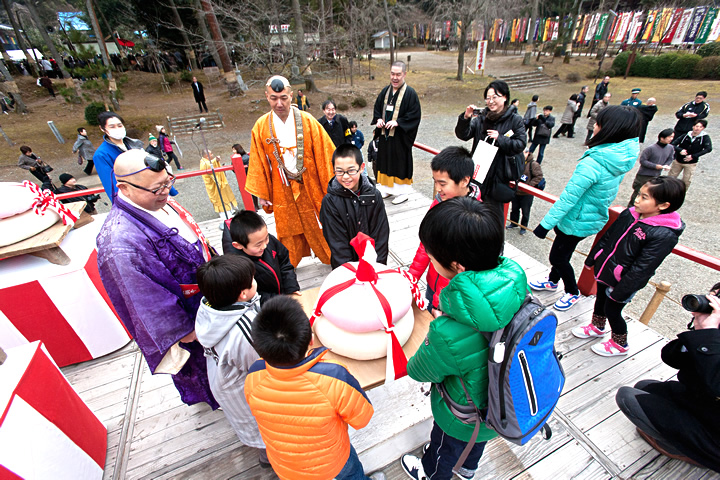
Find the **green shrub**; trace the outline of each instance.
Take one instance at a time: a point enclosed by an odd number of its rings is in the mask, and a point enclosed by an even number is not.
[[[624,75],[627,67],[628,59],[631,53],[626,51],[627,52],[623,52],[616,56],[612,63],[612,67],[615,72],[616,76],[620,75]]]
[[[680,56],[671,64],[668,76],[671,78],[683,79],[692,78],[694,74],[696,66],[702,58],[698,55],[692,54],[685,54]]]
[[[170,86],[174,85],[177,81],[177,77],[175,75],[171,74],[166,74],[165,76],[165,80]]]
[[[337,106],[337,110],[345,112],[344,111],[350,110],[348,104],[344,103],[338,103]]]
[[[180,74],[180,80],[186,82],[190,83],[191,82],[193,77],[193,73],[191,71],[187,70],[182,70]]]
[[[702,57],[720,56],[720,43],[716,42],[711,42],[713,43],[708,43],[704,44],[698,48],[697,53],[699,55]]]
[[[367,100],[363,97],[355,97],[352,101],[351,103],[352,107],[359,108],[363,108],[367,106]]]
[[[707,78],[714,79],[718,79],[718,69],[720,66],[720,56],[710,56],[701,59],[695,67],[694,78],[703,79]]]
[[[656,57],[650,69],[650,76],[656,78],[668,78],[668,77],[672,63],[679,58],[680,55],[676,53],[665,53]]]
[[[641,56],[638,56],[631,66],[630,73],[631,76],[645,77],[649,77],[654,62],[656,57],[649,55],[645,55]]]
[[[105,105],[100,102],[92,102],[86,106],[84,115],[86,120],[89,125],[95,126],[99,125],[97,117],[101,112],[105,111]]]
[[[573,72],[572,72],[568,74],[567,73],[566,80],[568,83],[576,83],[581,81],[581,77],[579,73]]]

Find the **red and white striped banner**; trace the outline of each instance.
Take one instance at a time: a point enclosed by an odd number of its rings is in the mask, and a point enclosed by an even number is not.
[[[0,369],[0,478],[7,479],[23,478],[28,479],[39,479],[48,478],[64,480],[102,479],[107,447],[107,429],[72,388],[45,349],[40,341],[6,350],[8,357]]]

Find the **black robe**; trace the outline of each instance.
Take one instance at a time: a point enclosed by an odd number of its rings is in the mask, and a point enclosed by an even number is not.
[[[418,96],[413,88],[407,85],[398,116],[394,136],[384,136],[381,129],[375,128],[374,138],[379,138],[377,160],[377,174],[404,180],[411,180],[413,175],[413,163],[412,150],[416,137],[421,118],[421,108]],[[388,85],[380,93],[375,102],[373,118],[371,125],[375,125],[379,119],[383,118],[386,123],[391,120],[393,112],[383,111],[388,90],[392,85]],[[389,104],[395,105],[400,88],[391,98]]]

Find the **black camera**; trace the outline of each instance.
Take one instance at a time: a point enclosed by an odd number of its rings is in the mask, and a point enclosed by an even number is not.
[[[689,294],[682,297],[682,301],[681,302],[684,309],[690,312],[699,313],[712,313],[712,308],[710,302],[705,295]],[[716,296],[720,297],[717,293]]]
[[[476,115],[480,115],[481,111],[481,109],[479,108],[475,108],[473,111],[473,115],[478,116]]]

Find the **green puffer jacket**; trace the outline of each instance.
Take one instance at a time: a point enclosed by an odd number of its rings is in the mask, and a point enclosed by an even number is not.
[[[550,231],[556,226],[565,234],[580,237],[586,237],[598,233],[609,219],[608,208],[615,199],[621,182],[625,173],[632,169],[638,157],[639,145],[637,137],[617,143],[604,144],[588,149],[580,159],[573,174],[561,194],[559,199],[551,208],[541,222],[542,227]]]
[[[480,408],[487,407],[488,378],[487,374],[488,342],[479,331],[492,332],[506,326],[521,306],[527,292],[527,279],[523,269],[514,261],[501,256],[498,268],[487,271],[468,271],[456,275],[442,291],[440,297],[440,308],[446,314],[432,321],[425,342],[409,361],[407,370],[410,377],[421,382],[444,383],[451,397],[460,404],[468,404],[459,378],[462,377],[474,403]],[[433,387],[431,397],[432,410],[435,421],[445,433],[462,441],[469,441],[474,427],[462,423],[450,412],[437,390]],[[482,425],[476,442],[485,441],[495,437],[495,432]]]

